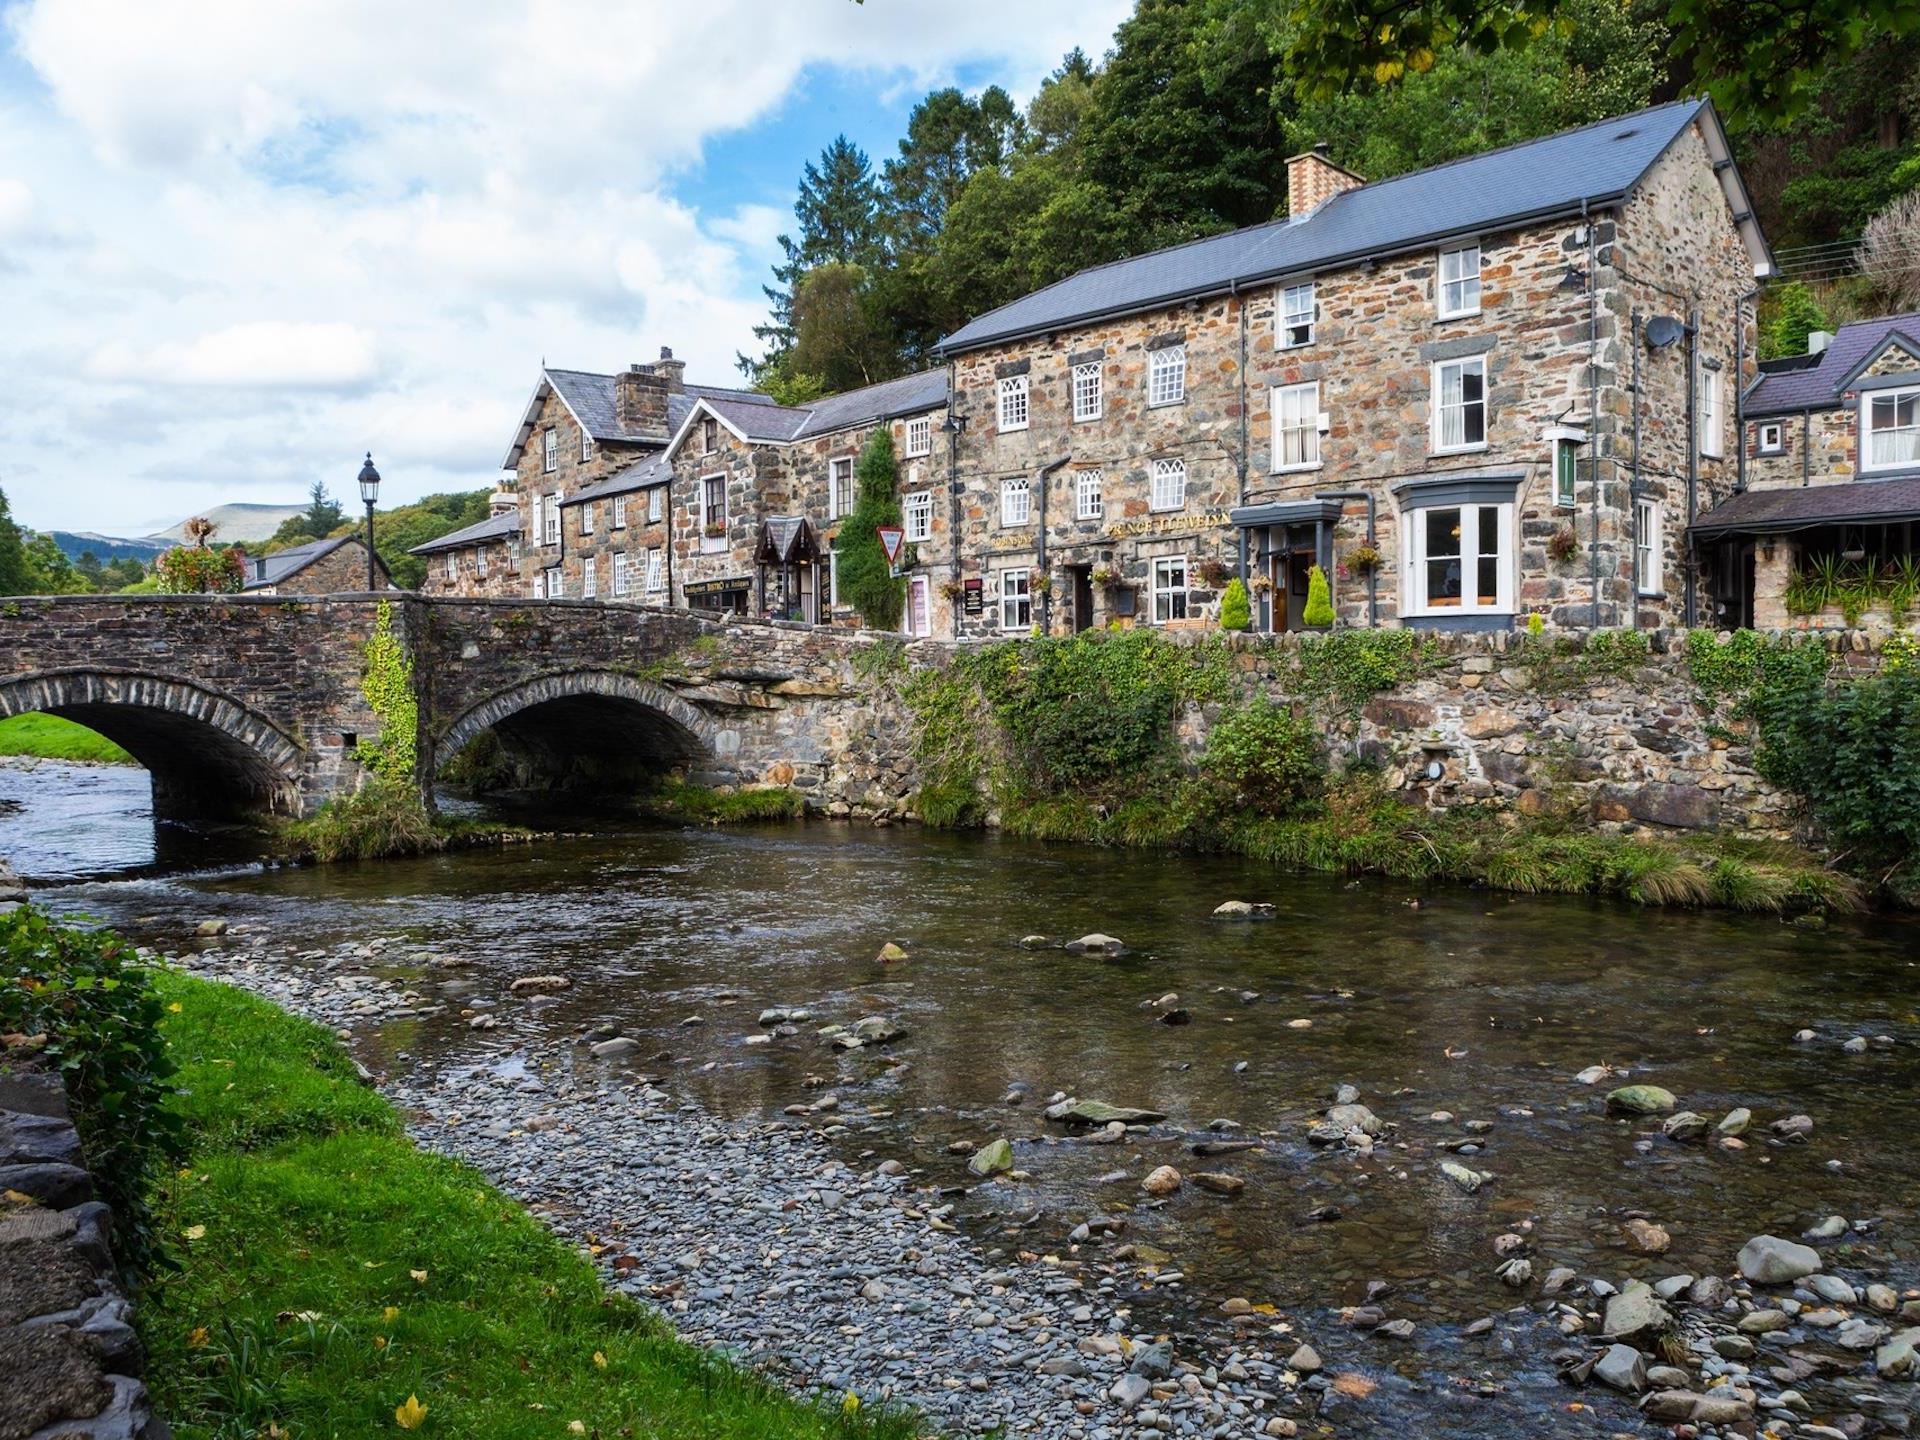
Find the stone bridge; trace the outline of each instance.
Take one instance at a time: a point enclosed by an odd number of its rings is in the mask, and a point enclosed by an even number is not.
[[[681,611],[575,601],[453,600],[389,594],[294,598],[273,596],[31,597],[0,602],[0,716],[37,711],[68,717],[118,742],[151,771],[156,813],[169,817],[269,812],[297,816],[363,782],[359,743],[380,737],[383,722],[366,695],[367,651],[383,610],[412,667],[421,787],[466,743],[491,730],[528,783],[594,789],[673,769],[709,783],[789,783],[829,811],[902,809],[911,790],[905,725],[881,692],[863,682],[858,657],[884,642],[881,636],[782,623],[710,619]]]

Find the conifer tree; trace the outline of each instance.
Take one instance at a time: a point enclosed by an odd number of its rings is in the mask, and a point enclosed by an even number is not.
[[[858,612],[867,628],[890,631],[899,627],[904,603],[904,582],[892,576],[877,531],[879,527],[900,525],[901,511],[895,491],[895,460],[890,432],[884,427],[876,429],[856,464],[857,497],[853,511],[842,524],[834,540],[840,597]]]

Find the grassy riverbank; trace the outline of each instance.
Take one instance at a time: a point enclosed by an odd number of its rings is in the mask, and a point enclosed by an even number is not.
[[[22,756],[90,763],[133,764],[138,763],[124,749],[93,730],[56,716],[36,713],[29,713],[0,719],[0,756]]]
[[[170,1010],[166,1031],[184,1092],[175,1100],[195,1149],[155,1196],[157,1219],[182,1268],[157,1278],[138,1309],[158,1405],[184,1440],[247,1436],[362,1436],[397,1432],[409,1396],[425,1407],[420,1433],[511,1440],[569,1436],[784,1437],[909,1437],[917,1427],[904,1418],[806,1404],[673,1338],[663,1321],[602,1289],[591,1265],[464,1165],[419,1151],[405,1137],[393,1108],[356,1080],[351,1062],[328,1032],[232,988],[175,975],[157,982]]]

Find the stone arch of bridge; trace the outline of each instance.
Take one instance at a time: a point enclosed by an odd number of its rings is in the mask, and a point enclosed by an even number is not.
[[[672,769],[703,766],[715,757],[717,728],[711,717],[665,688],[634,676],[606,670],[573,670],[548,674],[513,685],[475,704],[454,719],[435,744],[436,765],[443,765],[488,730],[500,739],[522,783],[542,786],[584,784],[607,780],[636,780]]]
[[[305,752],[299,742],[245,704],[196,683],[164,675],[124,670],[72,669],[11,678],[0,683],[0,717],[32,712],[54,714],[92,729],[124,748],[151,774],[155,815],[168,818],[300,812]]]

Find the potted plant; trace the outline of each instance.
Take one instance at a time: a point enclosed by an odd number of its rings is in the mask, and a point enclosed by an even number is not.
[[[1106,587],[1113,587],[1119,583],[1119,574],[1112,568],[1105,565],[1098,565],[1091,571],[1090,576],[1092,583]]]
[[[1254,575],[1250,582],[1250,588],[1256,594],[1264,596],[1271,593],[1274,588],[1274,583],[1271,577],[1265,574]]]
[[[727,533],[727,525],[724,520],[707,521],[703,528],[703,535],[708,538],[724,538]]]
[[[1301,617],[1303,624],[1313,628],[1326,628],[1334,625],[1335,617],[1331,602],[1330,582],[1322,566],[1315,565],[1310,569],[1308,595]]]
[[[1578,540],[1571,525],[1562,525],[1549,537],[1546,548],[1551,559],[1556,563],[1564,564],[1573,559],[1578,551]]]
[[[1050,572],[1040,570],[1036,568],[1030,574],[1030,588],[1033,594],[1044,596],[1050,595],[1054,587],[1053,577]]]
[[[956,601],[962,598],[965,592],[965,587],[962,581],[956,578],[950,578],[941,583],[940,588],[942,595],[950,601]]]
[[[1346,563],[1351,572],[1362,577],[1370,576],[1382,566],[1383,558],[1378,549],[1369,544],[1362,544],[1347,551]]]
[[[1209,558],[1200,562],[1197,568],[1199,578],[1206,588],[1217,591],[1224,589],[1231,577],[1231,573],[1226,565],[1217,558]]]

